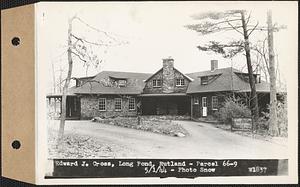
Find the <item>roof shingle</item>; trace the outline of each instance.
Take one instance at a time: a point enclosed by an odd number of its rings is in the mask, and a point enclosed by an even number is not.
[[[135,95],[141,94],[145,85],[145,81],[154,74],[144,73],[123,72],[111,71],[102,71],[93,78],[84,84],[80,87],[72,87],[69,91],[76,94],[137,94]],[[250,92],[250,88],[249,84],[240,78],[236,73],[244,73],[236,69],[230,67],[228,68],[224,68],[213,71],[205,71],[186,74],[186,76],[194,80],[190,82],[186,93],[197,93],[210,92],[227,91],[246,92]],[[122,87],[112,86],[108,84],[109,77],[113,77],[118,78],[127,79],[127,87]],[[270,88],[268,83],[261,81],[261,83],[257,83],[256,86],[257,92],[269,92]],[[200,77],[205,76],[212,76],[214,75],[217,77],[207,85],[200,85]]]
[[[250,85],[239,77],[236,73],[244,73],[234,68],[228,67],[230,68],[226,68],[218,69],[212,72],[213,71],[205,71],[186,74],[194,79],[194,81],[190,83],[188,89],[187,88],[187,93],[195,93],[208,92],[227,91],[248,92],[250,91]],[[207,76],[211,76],[214,75],[220,75],[220,76],[210,83],[206,85],[201,85],[200,82],[200,78],[198,77]],[[262,83],[256,83],[256,88],[257,92],[269,92],[269,84],[263,81],[260,82]]]
[[[142,91],[145,85],[144,80],[148,78],[152,74],[144,73],[120,72],[114,71],[113,71],[103,71],[98,74],[92,79],[80,87],[75,88],[72,93],[81,94],[140,94]],[[127,86],[125,87],[121,87],[111,86],[109,83],[109,77],[117,77],[126,78],[127,80]]]

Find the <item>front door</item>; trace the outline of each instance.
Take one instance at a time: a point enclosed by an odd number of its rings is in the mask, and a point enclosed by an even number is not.
[[[202,97],[202,116],[205,117],[207,116],[207,97]]]
[[[69,96],[68,95],[67,100],[66,117],[71,118],[76,117],[80,117],[80,99],[77,97]]]

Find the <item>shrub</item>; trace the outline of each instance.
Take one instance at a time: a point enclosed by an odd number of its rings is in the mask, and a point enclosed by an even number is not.
[[[279,131],[279,135],[287,137],[288,126],[287,109],[287,104],[284,102],[277,102],[277,123]],[[270,115],[269,112],[263,112],[263,116],[260,118],[261,124],[259,124],[259,127],[265,126],[269,127],[270,123],[270,118],[269,120]],[[269,111],[269,107],[268,105],[268,109]]]
[[[226,124],[232,123],[231,122],[233,117],[234,118],[251,117],[251,112],[249,108],[243,103],[240,100],[229,97],[230,98],[226,98],[224,104],[216,114],[217,119],[222,122]]]

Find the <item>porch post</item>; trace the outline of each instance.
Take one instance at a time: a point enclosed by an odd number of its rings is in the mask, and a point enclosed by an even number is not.
[[[54,99],[54,111],[56,114],[56,98],[52,98]]]

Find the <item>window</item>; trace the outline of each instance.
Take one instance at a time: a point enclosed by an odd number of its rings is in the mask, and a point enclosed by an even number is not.
[[[176,79],[176,86],[184,86],[185,84],[185,80],[183,79]]]
[[[209,77],[205,76],[200,78],[201,80],[201,85],[204,85],[208,84],[208,78]]]
[[[161,87],[162,85],[162,80],[160,79],[154,79],[153,82],[153,87]]]
[[[207,98],[206,97],[202,97],[202,107],[207,107]]]
[[[129,110],[135,110],[135,98],[129,98]]]
[[[121,111],[122,106],[122,102],[121,98],[115,98],[115,110],[117,111]]]
[[[218,100],[217,96],[212,96],[212,108],[213,110],[217,110],[218,108]]]
[[[99,110],[101,111],[105,111],[106,109],[106,99],[104,98],[99,98]]]
[[[79,80],[77,78],[76,80],[76,87],[79,87],[81,85]]]
[[[125,87],[126,85],[126,80],[121,79],[119,80],[118,81],[118,85],[121,87]]]
[[[196,97],[194,99],[194,104],[199,104],[199,99],[200,98]]]

